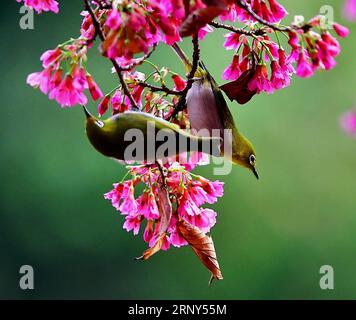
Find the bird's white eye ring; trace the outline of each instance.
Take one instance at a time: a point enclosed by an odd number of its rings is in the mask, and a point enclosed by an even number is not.
[[[256,161],[256,158],[254,154],[251,154],[249,158],[249,161],[251,165],[254,165]]]
[[[95,124],[101,128],[105,127],[104,126],[104,123],[102,121],[98,120],[94,122],[96,123]]]

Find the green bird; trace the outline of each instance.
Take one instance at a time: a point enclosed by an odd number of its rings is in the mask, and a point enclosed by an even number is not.
[[[222,139],[221,149],[222,153],[235,164],[242,166],[252,171],[256,178],[259,178],[256,168],[256,152],[251,142],[238,130],[222,92],[214,79],[208,71],[204,64],[201,61],[194,76],[195,78],[191,88],[188,92],[186,99],[189,120],[192,128],[197,131],[204,129],[210,132],[217,129],[220,130],[220,135]],[[172,47],[184,64],[186,69],[187,75],[191,70],[192,64],[181,49],[175,43]]]
[[[195,151],[207,153],[216,156],[220,156],[220,152],[221,137],[200,137],[193,135],[179,128],[179,126],[163,119],[144,112],[127,112],[117,114],[105,120],[102,120],[95,117],[83,106],[86,117],[86,133],[89,140],[92,145],[97,151],[106,156],[121,161],[135,161],[139,162],[146,161],[153,162],[159,160],[163,160],[169,157],[176,156],[184,152],[190,152]]]

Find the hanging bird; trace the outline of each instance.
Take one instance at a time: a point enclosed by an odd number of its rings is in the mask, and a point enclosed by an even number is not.
[[[214,156],[220,156],[220,152],[221,137],[201,137],[195,136],[179,128],[179,126],[160,118],[144,112],[127,112],[117,114],[105,120],[101,120],[95,117],[83,106],[86,117],[86,133],[90,142],[96,150],[106,156],[122,161],[135,161],[140,162],[144,161],[153,162],[175,156],[185,152],[190,152],[194,151],[207,153]]]
[[[236,126],[232,115],[228,107],[224,97],[217,83],[201,61],[194,76],[196,78],[191,88],[188,92],[186,99],[188,113],[188,117],[190,122],[191,128],[197,131],[204,129],[212,132],[214,128],[220,130],[220,135],[222,139],[221,152],[234,163],[246,168],[253,172],[256,178],[259,178],[256,168],[256,153],[252,144],[243,134],[239,132]],[[188,74],[193,66],[184,53],[176,43],[172,47],[184,64]],[[224,136],[224,130],[229,130],[230,134]]]

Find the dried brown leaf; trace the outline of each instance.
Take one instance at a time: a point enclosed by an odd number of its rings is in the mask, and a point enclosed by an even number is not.
[[[160,213],[160,220],[159,235],[161,235],[166,232],[169,226],[172,215],[172,206],[171,202],[169,198],[169,194],[167,190],[164,186],[161,186],[156,197],[158,209]]]
[[[223,278],[219,265],[217,258],[215,249],[213,241],[211,237],[203,233],[196,227],[192,225],[183,219],[178,221],[177,225],[182,236],[189,244],[198,257],[201,261],[212,274],[211,282],[212,279],[222,280]]]
[[[164,238],[166,237],[166,233],[163,233],[158,239],[154,245],[150,248],[144,251],[142,256],[138,258],[135,259],[139,260],[147,260],[156,253],[161,250],[162,246],[164,242]]]
[[[169,226],[172,215],[172,206],[167,189],[162,185],[158,190],[156,198],[158,209],[160,213],[160,219],[156,222],[160,224],[159,225],[158,235],[156,237],[157,239],[154,245],[150,248],[144,251],[143,255],[137,259],[147,260],[156,253],[161,250],[162,246],[164,243],[166,235],[166,232]]]
[[[253,91],[249,90],[248,85],[254,74],[255,70],[254,69],[251,69],[247,70],[236,80],[220,86],[220,89],[224,91],[231,101],[235,100],[240,104],[245,104],[250,101],[255,94],[256,94],[256,90]]]

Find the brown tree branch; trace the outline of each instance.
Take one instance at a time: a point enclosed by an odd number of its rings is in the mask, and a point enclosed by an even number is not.
[[[186,97],[188,92],[191,88],[195,80],[194,79],[195,74],[198,68],[198,66],[200,58],[200,52],[198,35],[199,34],[195,33],[192,40],[193,46],[192,67],[188,75],[187,76],[187,84],[184,90],[181,91],[181,96],[176,106],[175,107],[173,113],[165,120],[169,120],[175,117],[179,112],[184,110],[187,106],[186,105]]]
[[[240,8],[244,9],[247,13],[260,23],[271,28],[272,29],[276,31],[283,32],[293,31],[293,28],[289,27],[281,27],[273,23],[271,23],[265,20],[258,15],[254,12],[249,4],[248,4],[243,0],[237,0],[237,4]]]
[[[234,26],[224,24],[214,21],[213,21],[208,24],[216,28],[225,29],[232,32],[239,34],[242,34],[248,36],[262,36],[266,34],[266,30],[263,28],[255,30],[248,30],[240,28],[232,27]]]
[[[129,71],[138,66],[142,64],[145,60],[149,58],[155,50],[157,46],[157,44],[154,44],[151,50],[141,57],[136,59],[134,62],[129,65],[125,67],[122,67],[120,66],[121,71]]]
[[[152,85],[145,82],[138,82],[138,85],[146,88],[150,89],[151,92],[157,92],[161,91],[166,93],[170,95],[182,95],[182,91],[178,91],[170,89],[167,86],[163,85],[161,87]]]

